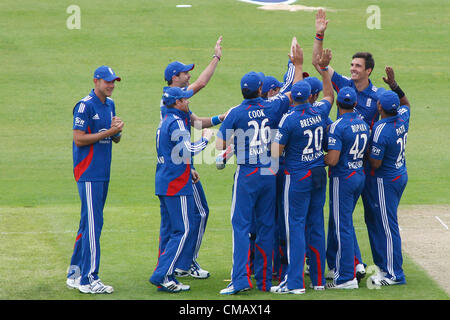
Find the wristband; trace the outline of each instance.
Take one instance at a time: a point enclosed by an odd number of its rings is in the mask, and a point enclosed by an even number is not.
[[[219,116],[214,116],[211,118],[211,122],[213,126],[220,124],[223,121],[221,120],[220,120]]]
[[[399,86],[397,85],[398,86],[394,89],[391,90],[394,91],[399,97],[399,99],[403,98],[405,95],[405,94]]]
[[[320,70],[325,71],[329,70],[328,69],[328,65],[327,67],[320,67]]]
[[[121,137],[122,133],[123,132],[118,132],[118,133],[112,136],[112,138],[117,138]]]
[[[321,41],[323,41],[324,37],[324,34],[322,34],[316,33],[315,39]]]
[[[221,58],[219,56],[215,55],[213,55],[212,58],[217,58],[220,62]]]

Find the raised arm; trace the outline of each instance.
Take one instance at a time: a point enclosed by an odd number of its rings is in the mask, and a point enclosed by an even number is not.
[[[320,8],[317,13],[315,23],[316,33],[313,46],[312,63],[315,68],[318,63],[318,60],[322,53],[323,49],[323,42],[326,28],[329,21],[326,19],[326,15],[324,10]],[[328,72],[331,78],[335,70],[330,66],[328,66]]]
[[[332,84],[331,79],[330,73],[328,72],[329,64],[332,58],[332,53],[330,49],[325,49],[318,58],[318,62],[315,66],[318,72],[321,74],[323,83],[323,95],[325,100],[329,101],[332,106],[334,99],[334,92]]]
[[[388,84],[391,90],[395,92],[396,92],[400,99],[400,103],[401,105],[405,105],[411,108],[410,105],[409,101],[405,94],[396,82],[395,77],[394,71],[392,67],[386,66],[385,70],[386,74],[386,77],[383,77],[383,81],[387,84]]]
[[[303,80],[303,50],[298,43],[296,38],[294,36],[291,47],[291,52],[289,56],[290,61],[292,62],[295,67],[295,71],[293,83],[294,84],[299,81]]]
[[[222,40],[222,36],[220,36],[216,43],[214,50],[214,54],[212,59],[210,63],[203,71],[195,82],[190,85],[189,84],[188,90],[193,90],[195,94],[207,85],[215,71],[216,68],[222,56],[222,49],[221,44]]]

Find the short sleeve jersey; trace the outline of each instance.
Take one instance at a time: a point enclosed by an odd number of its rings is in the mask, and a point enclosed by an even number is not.
[[[306,104],[298,105],[292,108],[290,112],[283,116],[279,124],[279,128],[276,134],[274,141],[285,146],[285,167],[290,172],[294,172],[309,169],[316,167],[324,166],[323,140],[324,134],[326,128],[329,110],[328,108],[313,107],[311,104],[307,103]]]
[[[378,169],[371,171],[371,175],[379,177],[394,179],[407,172],[405,157],[405,149],[408,131],[409,130],[410,110],[409,106],[401,106],[398,110],[398,114],[395,116],[384,118],[377,122],[374,126],[370,140],[370,155],[373,159],[382,160],[382,164]]]
[[[110,172],[112,153],[112,141],[110,136],[93,144],[85,146],[77,147],[73,141],[73,155],[74,177],[77,182],[90,181],[108,181],[110,178]],[[104,104],[92,90],[90,94],[78,102],[73,109],[73,130],[80,130],[90,134],[96,133],[110,129],[112,118],[116,115],[114,101],[107,97]]]
[[[369,134],[369,126],[361,119],[357,113],[353,112],[350,113],[345,113],[330,126],[328,134],[328,150],[336,150],[340,151],[340,157],[338,163],[334,166],[329,168],[329,173],[330,177],[343,176],[348,176],[357,171],[363,171],[363,159],[368,146]]]
[[[347,77],[341,75],[335,71],[331,79],[334,88],[337,93],[341,88],[346,86],[351,87],[356,90],[357,96],[357,105],[354,109],[368,125],[372,128],[374,124],[379,118],[379,114],[377,110],[377,96],[376,96],[378,88],[372,84],[369,78],[369,86],[362,91],[358,91],[355,86],[354,81]]]
[[[269,99],[265,100],[260,97],[253,99],[246,99],[239,105],[231,109],[221,126],[217,136],[227,141],[233,136],[234,150],[238,164],[253,167],[270,167],[270,144],[272,137],[272,133],[277,127],[280,120],[284,113],[288,111],[290,102],[288,97],[283,94],[279,94]]]

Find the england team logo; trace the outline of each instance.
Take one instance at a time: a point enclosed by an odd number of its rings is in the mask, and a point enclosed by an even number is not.
[[[240,0],[238,1],[245,2],[260,5],[280,4],[291,4],[297,1],[295,0],[259,0],[255,1],[253,0]]]

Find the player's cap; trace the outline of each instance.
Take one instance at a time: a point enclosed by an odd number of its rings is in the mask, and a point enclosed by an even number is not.
[[[177,87],[169,87],[163,94],[162,98],[164,105],[169,106],[175,104],[176,100],[178,100],[184,98],[188,98],[192,97],[194,93],[193,90],[182,90],[181,88]]]
[[[94,78],[97,79],[102,79],[106,81],[112,81],[114,80],[121,81],[121,78],[116,75],[113,69],[107,66],[104,65],[99,67],[94,71]]]
[[[280,88],[284,85],[282,83],[278,81],[275,77],[271,76],[266,76],[264,79],[262,89],[262,93],[266,93],[270,90],[273,89]]]
[[[351,106],[354,105],[357,100],[357,96],[355,91],[353,88],[349,87],[344,87],[340,89],[336,101],[342,104]]]
[[[301,102],[307,100],[311,94],[311,87],[309,83],[304,80],[296,82],[292,87],[291,90],[291,95],[293,100],[297,102]]]
[[[174,61],[176,62],[172,62],[166,67],[164,76],[166,81],[170,81],[172,78],[172,76],[177,75],[181,72],[185,72],[190,71],[194,68],[195,64],[190,64],[186,65],[178,61]]]
[[[312,95],[320,93],[321,90],[322,92],[323,87],[322,83],[318,78],[314,77],[307,77],[303,79],[310,84],[311,88],[311,93]]]
[[[264,82],[265,76],[263,72],[257,72],[258,76],[259,76],[261,81]]]
[[[389,112],[394,111],[398,109],[400,105],[400,100],[397,94],[393,91],[384,89],[385,88],[378,88],[377,92],[378,102],[380,102],[381,106],[385,111]]]
[[[263,82],[260,74],[252,71],[253,72],[249,72],[242,77],[241,82],[241,89],[247,89],[251,92],[257,91],[260,86],[261,88],[261,86]]]

